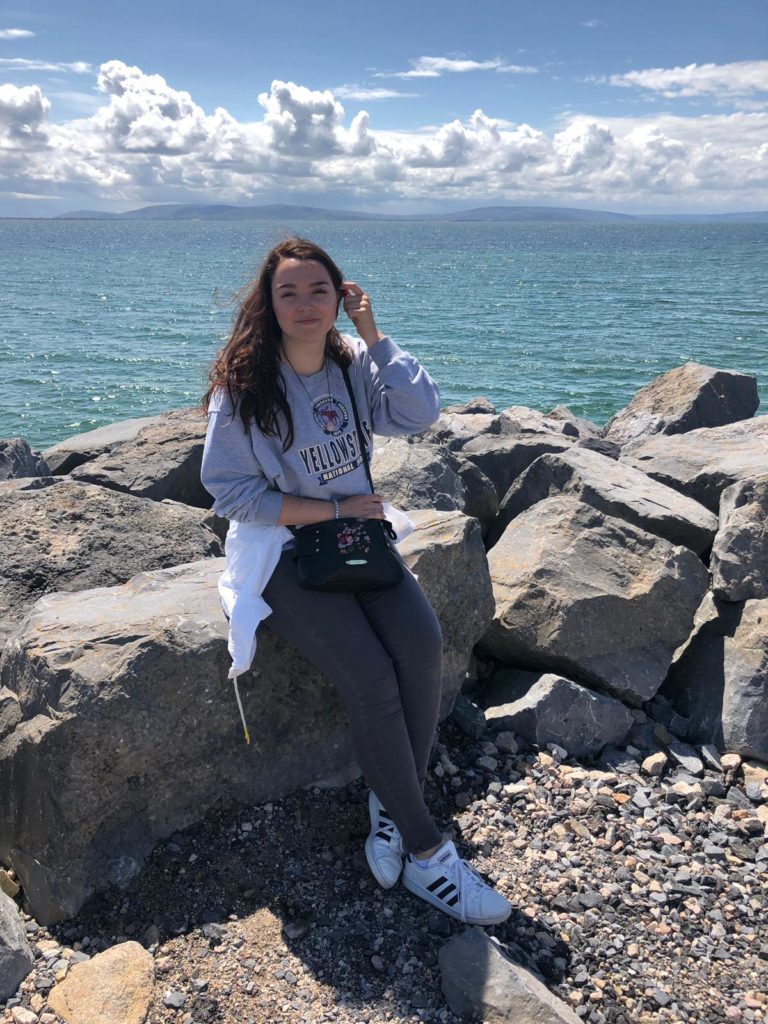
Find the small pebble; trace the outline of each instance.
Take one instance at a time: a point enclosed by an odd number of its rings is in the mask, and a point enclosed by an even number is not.
[[[186,1001],[186,997],[183,993],[176,990],[170,990],[165,993],[163,999],[164,1005],[173,1008],[178,1009],[183,1007]]]

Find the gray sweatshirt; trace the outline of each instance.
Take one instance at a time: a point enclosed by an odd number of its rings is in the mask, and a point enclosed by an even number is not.
[[[200,481],[214,498],[213,510],[222,517],[241,522],[276,524],[280,515],[283,493],[306,498],[339,500],[359,494],[370,493],[353,412],[340,368],[329,359],[326,368],[312,375],[298,377],[289,366],[280,366],[293,419],[294,442],[287,452],[281,451],[286,428],[281,416],[282,437],[266,437],[252,419],[246,433],[238,412],[234,415],[226,388],[217,388],[210,402]],[[440,401],[438,387],[416,359],[385,337],[368,348],[362,340],[342,335],[355,354],[349,372],[370,461],[373,434],[392,436],[419,432],[433,423],[439,415]]]

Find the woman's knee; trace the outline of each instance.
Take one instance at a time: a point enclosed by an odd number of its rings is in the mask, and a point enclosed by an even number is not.
[[[391,707],[400,703],[399,691],[396,668],[392,659],[382,651],[375,654],[369,650],[362,658],[351,661],[337,661],[337,670],[334,674],[334,681],[340,690],[347,704],[355,704],[362,710],[376,709],[386,705]]]
[[[370,739],[370,730],[378,728],[393,719],[404,716],[404,712],[400,690],[394,669],[391,674],[381,677],[361,676],[358,685],[343,692],[342,696],[354,731],[360,731]]]

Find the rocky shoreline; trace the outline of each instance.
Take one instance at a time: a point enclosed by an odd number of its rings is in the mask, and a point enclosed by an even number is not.
[[[507,923],[484,930],[582,1019],[593,1024],[714,1024],[721,1021],[763,1021],[768,1015],[768,943],[765,882],[768,850],[755,825],[768,819],[746,795],[742,768],[714,768],[715,758],[694,775],[672,759],[646,767],[626,753],[609,765],[580,763],[556,750],[504,752],[511,739],[486,727],[477,739],[470,738],[452,717],[441,725],[427,788],[428,803],[466,856],[512,900],[515,910]],[[154,1024],[281,1021],[383,1024],[392,1021],[452,1022],[485,1018],[455,1016],[445,1003],[440,951],[466,928],[427,907],[400,886],[385,893],[373,880],[364,858],[367,789],[360,778],[343,788],[301,789],[279,801],[210,813],[200,824],[159,844],[136,884],[127,892],[94,896],[75,919],[46,929],[24,920],[37,957],[34,970],[7,1004],[2,1024],[26,1024],[34,1019],[17,1011],[28,1008],[42,1024],[65,1021],[47,1007],[48,994],[78,960],[132,941],[146,946],[153,959],[155,981],[146,1019]],[[478,708],[470,717],[477,732],[484,725]]]
[[[652,382],[602,430],[559,408],[546,415],[520,406],[498,412],[484,399],[444,411],[435,426],[417,437],[377,439],[373,478],[394,505],[410,510],[418,528],[401,549],[440,616],[445,642],[444,700],[426,797],[439,823],[516,908],[504,926],[471,929],[431,911],[402,887],[380,890],[365,864],[366,789],[350,754],[344,713],[326,681],[290,649],[264,635],[243,694],[257,729],[252,749],[241,747],[226,682],[226,632],[215,593],[226,529],[198,484],[204,422],[195,409],[114,425],[35,454],[20,438],[0,443],[0,515],[6,540],[0,599],[0,1000],[1,1024],[91,1024],[107,1015],[112,1024],[292,1021],[581,1021],[617,1023],[763,1021],[768,1013],[768,937],[765,893],[768,829],[768,417],[756,417],[756,381],[747,375],[687,364]]]

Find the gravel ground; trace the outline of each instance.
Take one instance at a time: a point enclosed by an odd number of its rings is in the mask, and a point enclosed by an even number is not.
[[[473,741],[450,720],[441,724],[425,796],[438,821],[463,854],[513,902],[513,914],[505,924],[488,928],[514,958],[532,970],[585,1021],[601,1024],[654,1024],[768,1020],[767,826],[763,800],[731,774],[708,768],[698,779],[671,761],[660,778],[648,777],[627,754],[614,757],[610,768],[519,745],[516,753],[497,749],[492,729]],[[344,788],[302,790],[269,804],[215,809],[200,824],[158,846],[131,889],[94,896],[75,919],[46,929],[27,919],[28,935],[41,953],[34,971],[0,1012],[0,1021],[12,1022],[11,1006],[30,1008],[44,1024],[60,1024],[44,1003],[47,991],[72,961],[127,939],[138,939],[154,955],[157,983],[148,1020],[153,1024],[225,1024],[417,1021],[455,1022],[442,994],[437,956],[441,944],[464,927],[413,896],[401,885],[384,892],[370,874],[362,848],[368,831],[367,789],[361,778]]]

